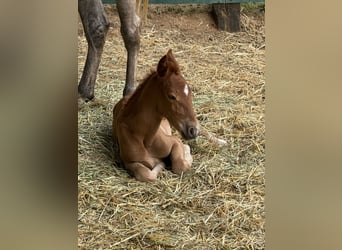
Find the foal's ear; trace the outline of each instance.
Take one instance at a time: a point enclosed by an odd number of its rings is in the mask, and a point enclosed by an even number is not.
[[[157,68],[158,75],[161,77],[165,76],[169,69],[170,72],[177,72],[179,71],[179,67],[172,53],[172,50],[170,49],[165,56],[162,57],[159,62]]]
[[[160,77],[162,77],[166,75],[168,67],[167,60],[167,55],[166,55],[162,57],[159,62],[157,68],[157,72]]]
[[[172,52],[172,49],[169,49],[166,55],[170,60],[175,60]]]

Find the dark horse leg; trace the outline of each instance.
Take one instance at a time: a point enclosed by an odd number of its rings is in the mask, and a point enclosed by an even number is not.
[[[86,61],[80,82],[78,88],[79,97],[86,101],[92,100],[94,97],[94,87],[97,75],[99,65],[105,42],[106,35],[109,28],[109,23],[105,14],[101,0],[78,0],[78,10],[80,15],[84,30],[88,45],[88,49]]]
[[[87,57],[82,76],[78,88],[79,97],[86,101],[94,99],[94,87],[107,32],[109,28],[109,23],[105,14],[101,0],[78,0],[78,8],[88,44],[88,50]],[[127,52],[127,57],[126,80],[125,87],[123,93],[125,95],[133,92],[135,88],[136,76],[136,67],[138,54],[140,46],[140,32],[141,22],[139,17],[136,12],[136,0],[117,0],[117,7],[119,14],[121,25],[121,32]]]
[[[136,74],[136,69],[138,54],[140,46],[140,36],[141,22],[140,18],[137,14],[136,9],[136,0],[117,0],[117,7],[119,14],[121,25],[121,34],[123,38],[127,52],[126,82],[125,87],[123,93],[124,96],[133,92],[135,88]]]

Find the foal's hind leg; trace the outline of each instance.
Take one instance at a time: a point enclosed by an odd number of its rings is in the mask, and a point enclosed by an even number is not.
[[[152,182],[157,180],[157,177],[160,172],[165,168],[165,164],[162,162],[161,162],[154,166],[152,170],[144,165],[144,164],[138,162],[135,162],[131,163],[125,164],[126,169],[130,171],[137,180],[144,182]]]
[[[103,7],[101,0],[78,0],[78,10],[80,15],[88,45],[88,49],[86,61],[80,82],[78,88],[79,97],[86,101],[92,100],[94,97],[94,87],[98,70],[99,65],[105,42],[105,38],[109,27],[109,23],[105,15]]]
[[[140,35],[141,21],[139,17],[136,12],[136,0],[117,0],[117,7],[119,14],[121,25],[121,32],[125,45],[127,52],[126,82],[123,94],[124,96],[133,92],[135,88],[136,74],[136,67],[139,49],[140,47]]]

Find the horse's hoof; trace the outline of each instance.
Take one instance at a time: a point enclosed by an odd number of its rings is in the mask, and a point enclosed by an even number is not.
[[[86,106],[92,107],[97,106],[102,106],[107,107],[107,105],[104,100],[96,98],[94,98],[91,100],[84,99],[79,97],[78,100],[78,110],[80,110]]]
[[[86,102],[85,100],[79,97],[78,100],[78,110],[80,110],[85,106]]]

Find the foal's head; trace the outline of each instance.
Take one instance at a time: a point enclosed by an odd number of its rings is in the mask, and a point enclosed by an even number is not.
[[[179,131],[184,139],[192,139],[198,136],[199,132],[199,124],[196,118],[192,105],[192,92],[190,86],[186,82],[180,72],[179,67],[170,49],[167,54],[161,58],[158,64],[157,71],[158,76],[162,83],[161,88],[162,95],[158,107],[159,111],[167,118],[171,125]]]

